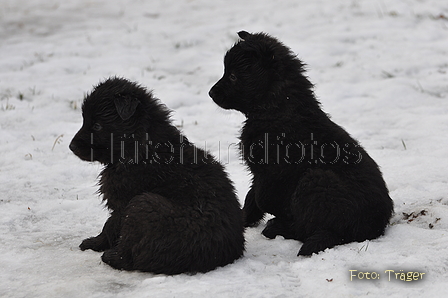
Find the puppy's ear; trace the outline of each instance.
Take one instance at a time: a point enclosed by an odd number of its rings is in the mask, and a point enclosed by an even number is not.
[[[127,120],[134,115],[134,114],[139,103],[140,103],[138,99],[134,97],[127,95],[128,96],[118,95],[114,98],[114,103],[117,111],[122,120]]]
[[[238,36],[243,40],[247,39],[250,35],[251,37],[251,34],[246,31],[240,31],[239,33],[238,31]]]

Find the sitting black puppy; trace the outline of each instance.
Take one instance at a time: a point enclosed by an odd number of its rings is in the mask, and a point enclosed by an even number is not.
[[[155,273],[176,274],[187,272],[205,272],[230,263],[242,256],[244,249],[244,229],[241,209],[232,184],[222,166],[211,155],[189,142],[170,121],[168,109],[141,86],[120,78],[111,78],[100,84],[85,98],[82,106],[83,126],[71,141],[70,148],[80,159],[87,161],[97,161],[105,165],[100,175],[100,192],[111,213],[100,235],[84,240],[79,247],[83,250],[90,249],[104,252],[102,260],[117,269],[146,271]]]
[[[312,91],[312,85],[305,75],[302,62],[285,46],[276,39],[263,33],[251,34],[244,31],[238,33],[241,39],[226,53],[224,61],[225,69],[223,77],[211,88],[209,95],[221,108],[241,111],[247,118],[242,129],[241,138],[241,151],[246,163],[253,175],[252,185],[246,197],[243,209],[246,226],[257,225],[266,212],[276,216],[268,222],[263,234],[270,239],[278,235],[304,242],[298,255],[309,255],[340,244],[376,238],[383,234],[393,212],[393,204],[378,166],[360,145],[342,128],[330,120],[322,110]]]

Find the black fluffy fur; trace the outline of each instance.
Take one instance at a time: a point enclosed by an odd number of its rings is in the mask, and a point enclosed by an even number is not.
[[[246,226],[256,226],[267,212],[274,215],[262,232],[267,238],[275,238],[277,234],[304,242],[298,255],[309,255],[340,244],[377,238],[383,234],[393,212],[393,204],[378,166],[360,145],[342,128],[330,120],[322,110],[312,91],[313,86],[304,74],[304,65],[288,48],[276,39],[264,33],[251,34],[241,30],[239,34],[241,39],[226,53],[224,61],[225,69],[223,77],[211,88],[209,95],[221,108],[241,111],[247,118],[241,132],[241,150],[246,163],[253,175],[252,185],[246,197],[243,211]]]
[[[99,236],[86,239],[79,245],[82,250],[90,249],[104,252],[102,260],[117,269],[146,271],[156,273],[172,274],[204,272],[229,264],[244,254],[244,230],[241,209],[232,184],[222,166],[211,155],[189,142],[170,121],[168,109],[156,99],[145,88],[121,78],[111,78],[98,85],[84,100],[82,108],[83,125],[70,144],[70,149],[81,159],[87,161],[97,161],[105,165],[100,175],[100,192],[111,214]]]

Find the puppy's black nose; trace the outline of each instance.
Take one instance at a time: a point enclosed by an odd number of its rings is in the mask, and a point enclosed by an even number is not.
[[[215,94],[216,94],[214,90],[214,88],[210,89],[209,93],[208,93],[211,98],[214,98]]]
[[[69,149],[73,152],[75,152],[77,149],[77,147],[72,141],[69,146]]]

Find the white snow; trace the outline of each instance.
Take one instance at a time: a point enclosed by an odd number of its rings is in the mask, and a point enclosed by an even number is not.
[[[437,0],[358,0],[345,1],[323,0],[304,1],[290,0],[178,0],[174,1],[152,0],[1,0],[0,8],[0,297],[351,297],[368,295],[375,297],[447,297],[448,258],[448,2]],[[100,261],[101,253],[79,250],[78,246],[83,239],[99,233],[108,215],[95,191],[100,165],[80,161],[68,149],[68,143],[82,124],[80,105],[84,95],[103,79],[113,75],[122,76],[148,87],[174,112],[174,121],[192,141],[210,151],[224,162],[243,204],[250,177],[240,159],[235,146],[243,116],[217,107],[208,96],[208,90],[222,75],[224,53],[237,39],[236,31],[267,32],[283,41],[305,62],[317,96],[334,121],[344,127],[359,140],[381,167],[395,205],[395,214],[385,236],[375,240],[339,246],[308,258],[296,257],[301,242],[279,238],[267,240],[260,233],[264,225],[246,230],[247,249],[244,257],[232,264],[205,274],[168,276],[114,270]],[[380,273],[380,280],[350,280],[350,270]],[[395,279],[395,274],[408,271],[425,273],[421,281],[404,282]],[[390,282],[387,270],[394,270]]]

